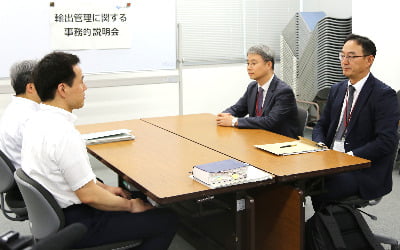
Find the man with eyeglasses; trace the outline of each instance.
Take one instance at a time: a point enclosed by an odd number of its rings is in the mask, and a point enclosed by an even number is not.
[[[339,201],[354,196],[367,200],[379,198],[392,191],[392,170],[398,143],[397,129],[400,116],[399,113],[396,92],[390,87],[374,77],[370,70],[375,58],[376,52],[375,44],[367,37],[351,34],[345,40],[339,56],[343,73],[348,79],[332,86],[321,118],[313,129],[313,141],[321,142],[333,149],[363,158],[371,160],[371,167],[356,171],[342,173],[326,178],[325,182],[326,192],[312,197],[314,209],[318,209],[325,204],[334,201]]]
[[[248,49],[247,54],[247,69],[249,77],[254,80],[249,84],[245,93],[234,105],[217,115],[216,121],[218,126],[230,126],[240,128],[263,129],[297,139],[299,129],[297,123],[298,116],[297,111],[296,101],[291,87],[277,77],[274,73],[274,55],[271,49],[265,45],[255,45]]]

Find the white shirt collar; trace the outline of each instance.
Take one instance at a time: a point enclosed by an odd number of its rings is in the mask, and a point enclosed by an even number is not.
[[[34,101],[27,98],[15,96],[12,96],[12,101],[16,101],[25,103],[31,105],[35,106],[39,104],[38,103]]]
[[[355,92],[359,93],[364,85],[370,74],[369,72],[366,76],[357,82],[353,84],[350,83],[350,80],[348,80],[348,86],[351,85],[355,88]]]
[[[274,77],[274,73],[272,76],[264,85],[260,86],[260,85],[257,81],[258,87],[259,90],[259,87],[263,88],[264,92],[262,93],[266,94],[266,92],[267,92],[271,82]]]
[[[56,113],[63,116],[64,117],[70,122],[73,123],[77,120],[77,116],[72,113],[65,110],[64,109],[49,105],[41,103],[40,106],[40,110],[43,111],[48,111]]]

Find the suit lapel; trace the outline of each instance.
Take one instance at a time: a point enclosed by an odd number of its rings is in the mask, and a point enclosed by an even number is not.
[[[263,110],[263,114],[268,106],[269,107],[272,100],[272,98],[274,94],[274,92],[277,86],[277,80],[275,74],[274,76],[267,91],[267,93],[264,101]]]
[[[339,87],[337,95],[334,98],[334,104],[332,108],[333,115],[334,114],[338,114],[334,117],[338,117],[335,119],[335,123],[338,123],[341,117],[341,112],[343,107],[343,103],[345,98],[346,93],[348,84],[348,81],[344,81],[340,87]]]
[[[359,94],[355,104],[351,113],[351,117],[348,128],[347,129],[347,133],[349,133],[354,126],[355,122],[358,118],[360,111],[366,104],[371,93],[373,88],[374,78],[372,74],[371,73],[364,85]]]
[[[331,122],[330,123],[330,129],[329,129],[327,138],[330,138],[329,141],[333,140],[341,118],[341,114],[343,103],[345,96],[347,88],[348,81],[342,81],[335,92],[330,91],[330,100],[332,97],[332,105],[330,115]]]
[[[251,116],[256,116],[256,101],[258,90],[258,85],[256,81],[254,81],[253,89],[250,92],[249,102],[248,106],[253,108],[249,111],[253,112],[248,114]]]

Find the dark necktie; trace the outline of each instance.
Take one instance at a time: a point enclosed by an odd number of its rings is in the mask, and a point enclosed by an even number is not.
[[[264,91],[262,87],[259,87],[258,92],[256,103],[256,116],[261,116],[262,114],[263,95],[263,91]]]
[[[351,117],[351,112],[354,95],[355,88],[351,85],[349,85],[348,90],[348,96],[347,98],[345,110],[344,109],[342,121],[338,130],[335,136],[335,140],[338,141],[342,140],[343,137],[345,137],[345,133],[349,122]]]

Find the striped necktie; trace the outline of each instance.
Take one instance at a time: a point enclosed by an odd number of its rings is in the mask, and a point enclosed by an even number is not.
[[[338,130],[335,136],[335,140],[338,141],[342,140],[346,135],[346,133],[347,127],[351,117],[351,113],[354,95],[355,88],[351,85],[349,85],[348,88],[347,93],[347,97],[345,109],[343,113],[342,121]]]
[[[263,96],[263,91],[264,91],[262,87],[259,87],[258,92],[256,103],[256,116],[262,116],[262,112]]]

